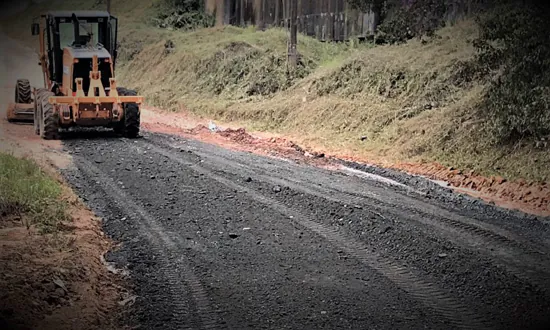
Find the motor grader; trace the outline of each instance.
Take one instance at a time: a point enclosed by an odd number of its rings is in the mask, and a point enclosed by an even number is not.
[[[60,130],[72,127],[110,127],[120,134],[129,138],[138,137],[140,128],[140,106],[144,99],[134,91],[117,87],[115,76],[115,66],[117,54],[117,18],[104,11],[54,11],[42,15],[34,20],[31,27],[33,36],[39,36],[40,46],[40,65],[43,71],[44,87],[31,89],[28,79],[18,79],[15,90],[15,104],[8,107],[8,121],[33,119],[35,133],[46,139],[58,139]]]

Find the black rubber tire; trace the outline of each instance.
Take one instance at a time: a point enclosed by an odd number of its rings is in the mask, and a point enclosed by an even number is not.
[[[28,79],[18,79],[16,83],[15,92],[15,103],[21,103],[28,104],[32,103],[32,99],[31,88],[30,83]]]
[[[140,111],[139,106],[135,103],[122,103],[124,113],[123,118],[120,122],[114,129],[118,134],[122,134],[124,137],[131,138],[135,138],[139,137],[140,127]],[[118,94],[122,96],[134,96],[138,94],[135,91],[126,89],[118,86],[117,90]]]
[[[43,89],[37,89],[36,92],[34,102],[34,114],[33,118],[34,130],[36,135],[40,135],[41,131],[42,130],[40,130],[42,118],[41,120],[42,107],[41,103],[42,101],[42,97],[45,93],[49,92],[47,91],[49,90],[41,88]]]
[[[41,94],[40,101],[41,109],[40,114],[41,118],[40,125],[40,134],[43,139],[48,140],[52,140],[59,139],[59,116],[56,112],[54,106],[47,101],[50,96],[54,96],[54,93],[50,91],[45,91]]]

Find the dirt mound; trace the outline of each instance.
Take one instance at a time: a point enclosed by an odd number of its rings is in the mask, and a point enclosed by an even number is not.
[[[205,126],[201,124],[200,124],[195,127],[187,131],[191,134],[197,134],[209,132],[211,131]]]
[[[255,138],[249,134],[248,134],[244,128],[240,128],[235,130],[233,129],[227,129],[218,133],[218,134],[231,140],[235,142],[241,143],[254,144],[258,142],[258,139]]]

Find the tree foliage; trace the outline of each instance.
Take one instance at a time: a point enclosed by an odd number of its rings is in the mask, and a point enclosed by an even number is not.
[[[383,10],[381,9],[385,6],[386,0],[347,0],[348,4],[355,8],[360,10],[363,11],[367,11],[371,9],[374,11],[379,10]],[[397,1],[393,0],[392,2],[396,2]]]
[[[379,17],[380,23],[378,27],[377,41],[387,43],[395,43],[402,42],[415,37],[421,37],[425,35],[432,35],[435,30],[441,27],[444,22],[444,15],[447,8],[446,3],[449,1],[433,0],[347,0],[352,7],[365,12],[372,11]]]
[[[521,138],[531,137],[540,138],[550,133],[550,33],[550,11],[533,3],[526,2],[520,3],[513,2],[499,7],[480,19],[480,36],[473,42],[478,52],[475,61],[476,67],[484,69],[486,73],[493,73],[486,95],[481,105],[482,114],[487,118],[487,125],[495,138],[495,142],[514,142]]]
[[[157,16],[155,19],[155,24],[162,28],[169,28],[187,30],[191,30],[199,28],[212,26],[214,22],[214,18],[207,14],[204,9],[204,0],[163,0],[160,4]]]

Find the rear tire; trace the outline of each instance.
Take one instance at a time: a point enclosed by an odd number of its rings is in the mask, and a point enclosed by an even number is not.
[[[59,138],[59,115],[55,112],[55,108],[52,104],[47,101],[50,96],[55,96],[53,92],[47,90],[43,92],[42,91],[39,104],[41,105],[41,109],[40,114],[41,115],[40,128],[41,137],[46,140],[54,140]]]
[[[123,118],[117,125],[115,128],[116,132],[128,138],[135,138],[139,137],[140,127],[140,111],[139,106],[135,103],[123,103],[122,105],[124,113]],[[117,88],[118,94],[122,96],[135,96],[138,94],[132,90],[128,90],[124,88]]]
[[[15,92],[15,103],[21,103],[28,104],[32,103],[31,92],[31,88],[30,83],[28,79],[18,79],[16,83]]]

